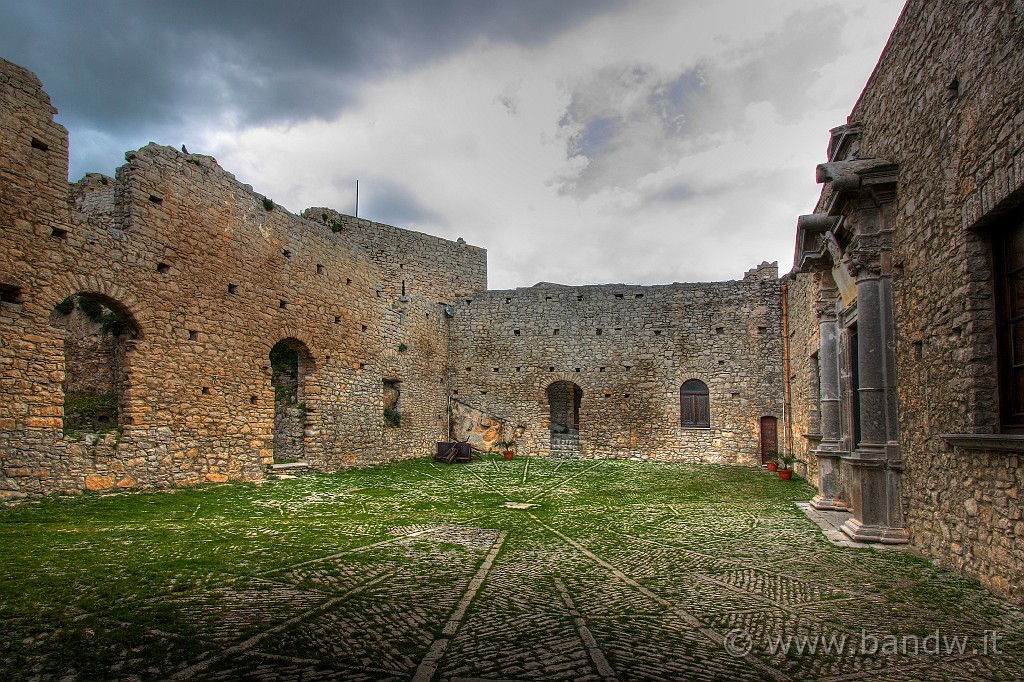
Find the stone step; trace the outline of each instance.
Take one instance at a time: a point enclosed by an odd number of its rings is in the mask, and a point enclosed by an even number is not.
[[[269,465],[268,470],[270,474],[294,474],[303,473],[309,471],[309,466],[307,462],[301,461],[296,462],[284,463],[276,463]]]

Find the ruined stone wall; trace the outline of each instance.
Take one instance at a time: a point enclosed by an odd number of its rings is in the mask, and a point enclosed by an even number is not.
[[[391,239],[383,251],[429,241],[431,250],[414,263],[416,287],[404,300],[381,287],[391,279],[370,244],[282,210],[234,179],[211,158],[153,145],[128,154],[115,179],[91,174],[68,191],[66,131],[52,121],[53,110],[37,79],[22,68],[0,61],[0,219],[6,243],[0,254],[0,283],[3,287],[0,422],[1,493],[5,496],[61,490],[259,478],[271,459],[274,407],[268,351],[278,340],[291,339],[301,348],[300,377],[304,399],[304,456],[313,466],[326,469],[428,453],[445,431],[447,331],[442,304],[468,288],[450,283],[465,265],[468,286],[483,286],[484,250],[383,226],[377,230]],[[63,331],[49,323],[55,305],[74,293],[87,293],[116,311],[137,330],[125,358],[129,380],[122,399],[122,430],[105,437],[71,438],[62,434]],[[400,378],[409,398],[401,428],[384,430],[383,378]],[[366,233],[375,229],[371,223],[359,222]]]
[[[899,165],[898,198],[892,267],[900,276],[893,282],[901,452],[906,468],[902,478],[902,499],[911,542],[923,552],[978,578],[997,593],[1021,601],[1019,586],[1024,580],[1024,523],[1020,502],[1024,448],[1005,441],[999,447],[956,446],[942,434],[991,434],[998,431],[997,397],[990,234],[998,225],[998,216],[1020,204],[1024,188],[1024,20],[1019,3],[910,0],[885,51],[849,120],[863,123],[859,158],[882,158]]]
[[[580,454],[584,457],[636,457],[656,459],[751,464],[758,462],[760,417],[770,415],[782,420],[783,383],[781,359],[781,298],[776,266],[766,264],[741,281],[657,286],[622,285],[566,286],[545,283],[508,291],[484,291],[457,301],[451,327],[451,382],[459,400],[526,430],[517,443],[519,454],[549,455],[550,449],[548,386],[563,379],[583,388],[580,410]],[[681,428],[679,390],[688,379],[700,379],[710,388],[711,429]]]
[[[787,325],[789,360],[790,412],[789,419],[792,430],[793,453],[799,461],[804,463],[808,480],[816,485],[818,472],[817,459],[812,452],[820,442],[820,422],[816,365],[819,341],[819,331],[813,309],[817,284],[814,278],[809,276],[785,277],[787,305]]]

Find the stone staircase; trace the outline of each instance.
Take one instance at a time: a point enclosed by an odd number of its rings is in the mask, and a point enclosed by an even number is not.
[[[552,458],[560,458],[565,459],[578,458],[580,453],[579,435],[578,431],[570,431],[567,433],[552,433],[550,443]]]

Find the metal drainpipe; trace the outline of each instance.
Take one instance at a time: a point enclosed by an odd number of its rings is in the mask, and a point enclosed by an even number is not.
[[[793,454],[790,401],[791,392],[790,379],[790,353],[788,335],[788,305],[787,301],[788,285],[781,284],[782,304],[783,347],[784,353],[783,361],[784,377],[784,402],[783,406],[784,436],[784,442],[787,454]]]

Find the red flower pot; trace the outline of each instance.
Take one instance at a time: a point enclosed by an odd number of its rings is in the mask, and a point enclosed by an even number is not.
[[[780,480],[791,480],[792,474],[793,473],[791,469],[783,469],[778,471],[778,473]]]
[[[777,462],[767,462],[766,465],[768,471],[770,472],[774,472],[778,471],[778,466]]]
[[[503,456],[505,460],[512,460],[515,453],[511,452],[505,452],[504,451]]]

